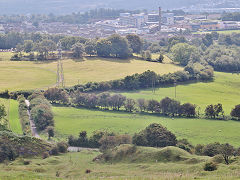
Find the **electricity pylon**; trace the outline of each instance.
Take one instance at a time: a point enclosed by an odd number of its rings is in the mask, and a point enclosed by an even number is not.
[[[62,59],[62,53],[61,42],[59,42],[58,45],[58,56],[57,71],[57,80],[56,84],[58,88],[62,87],[63,88],[65,87],[64,78],[63,66]]]

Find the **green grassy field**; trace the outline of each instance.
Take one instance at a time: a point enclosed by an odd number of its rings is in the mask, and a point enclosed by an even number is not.
[[[6,118],[8,121],[8,123],[9,129],[18,134],[22,134],[22,130],[21,125],[19,120],[18,109],[18,102],[14,100],[10,100],[10,101],[6,99],[1,99],[0,97],[0,104],[4,104],[6,108],[7,115]]]
[[[68,60],[63,60],[63,65],[65,81],[66,86],[70,86],[75,85],[79,83],[96,82],[112,80],[122,78],[128,75],[131,75],[135,73],[141,73],[147,70],[152,70],[159,74],[165,74],[170,72],[174,72],[183,69],[180,67],[167,62],[164,64],[150,62],[133,59],[126,60],[97,58],[92,58],[86,58],[80,61]],[[15,62],[4,60],[6,61],[0,61],[0,91],[8,89],[11,91],[14,90],[25,90],[43,88],[51,87],[55,84],[56,80],[57,62]]]
[[[0,164],[0,179],[14,179],[18,180],[39,179],[113,179],[121,180],[130,179],[138,180],[143,179],[153,179],[168,180],[172,179],[176,180],[197,179],[207,179],[212,180],[217,179],[228,180],[237,179],[239,176],[239,164],[236,162],[228,166],[221,164],[218,167],[218,171],[210,172],[203,171],[203,163],[187,163],[181,162],[177,163],[171,162],[164,163],[160,162],[148,163],[100,163],[91,161],[100,153],[93,151],[84,151],[77,153],[70,153],[59,156],[55,156],[45,159],[30,159],[30,165],[23,165],[23,159],[19,159],[7,165],[5,164]],[[91,170],[90,174],[84,173],[87,169]]]
[[[206,106],[210,104],[222,103],[226,115],[229,115],[232,109],[235,105],[240,104],[240,90],[239,92],[240,86],[240,75],[228,73],[215,72],[215,78],[213,82],[206,82],[208,83],[203,82],[190,84],[178,85],[177,88],[177,99],[183,103],[185,102],[189,102],[197,105],[201,108],[201,112],[204,112]],[[160,100],[165,97],[175,98],[175,87],[168,87],[164,88],[158,88],[154,94],[151,89],[144,90],[132,92],[126,92],[122,94],[130,98],[139,99],[139,98],[152,99]]]
[[[0,91],[3,91],[7,89],[11,91],[16,90],[25,90],[41,88],[47,87],[52,85],[55,84],[56,79],[55,81],[56,76],[55,72],[50,71],[46,68],[42,68],[41,65],[39,67],[37,64],[30,62],[22,62],[0,61]]]
[[[9,121],[10,129],[14,132],[18,134],[22,134],[22,129],[21,124],[19,119],[18,108],[18,102],[15,100],[10,100],[10,109],[9,114],[10,112],[9,117]]]
[[[85,130],[90,135],[97,130],[105,130],[122,134],[127,133],[132,135],[137,132],[143,129],[152,123],[159,123],[166,127],[170,130],[175,133],[178,139],[185,138],[195,145],[199,143],[205,144],[218,141],[222,143],[227,142],[232,144],[237,147],[240,146],[240,141],[239,143],[240,136],[239,132],[240,126],[240,122],[235,121],[207,120],[205,119],[177,118],[174,119],[155,115],[143,114],[133,114],[121,112],[116,112],[108,111],[110,112],[92,110],[71,108],[63,107],[55,107],[53,108],[56,130],[58,135],[66,138],[68,136],[72,134],[78,136],[79,132]]]

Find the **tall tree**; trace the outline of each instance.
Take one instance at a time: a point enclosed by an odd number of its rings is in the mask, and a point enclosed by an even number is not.
[[[80,43],[75,43],[77,44],[74,44],[72,48],[73,54],[74,57],[77,58],[82,58],[85,51],[84,46],[84,45]]]
[[[128,41],[129,45],[133,52],[134,53],[135,53],[139,54],[141,51],[143,47],[143,42],[138,35],[130,34],[131,35],[127,35],[126,37]]]
[[[131,52],[129,46],[127,39],[122,37],[119,35],[116,34],[111,36],[107,39],[111,42],[112,48],[111,47],[111,51],[112,49],[111,54],[115,55],[115,57],[120,58],[127,58],[129,57]]]
[[[34,45],[32,40],[26,40],[24,41],[23,50],[27,53],[28,53],[32,51],[33,49],[33,47]]]
[[[197,49],[193,46],[190,45],[186,43],[179,43],[175,45],[171,48],[171,52],[173,56],[173,60],[176,62],[179,62],[181,65],[186,66],[190,60],[192,55],[192,54],[196,54],[197,53]]]
[[[236,105],[234,109],[231,111],[231,115],[232,117],[236,117],[236,118],[240,119],[240,104],[238,105]]]
[[[92,40],[91,41],[87,41],[85,44],[85,52],[91,56],[96,54],[96,42]]]
[[[112,51],[112,46],[111,41],[110,41],[106,39],[102,39],[98,41],[97,44],[96,48],[97,50],[97,55],[101,57],[109,57]]]

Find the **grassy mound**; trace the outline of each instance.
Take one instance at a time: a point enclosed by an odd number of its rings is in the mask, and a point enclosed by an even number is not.
[[[0,145],[2,143],[10,145],[15,149],[18,154],[24,157],[29,157],[42,155],[44,153],[42,152],[50,151],[52,147],[52,145],[44,141],[33,137],[25,136],[20,136],[12,132],[4,131],[0,131]]]
[[[171,146],[163,148],[141,147],[139,147],[131,145],[122,145],[120,146],[115,148],[97,157],[95,160],[99,160],[107,162],[113,162],[118,163],[116,162],[133,163],[140,163],[167,162],[183,162],[189,164],[193,164],[198,163],[204,161],[208,159],[208,157],[202,157],[193,155],[179,148],[175,147],[171,147]]]

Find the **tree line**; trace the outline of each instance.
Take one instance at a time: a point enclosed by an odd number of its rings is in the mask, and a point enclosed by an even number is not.
[[[103,82],[90,82],[86,84],[82,85],[76,85],[72,87],[68,88],[65,89],[68,91],[74,91],[78,90],[82,92],[94,92],[98,91],[119,90],[135,90],[147,88],[154,88],[169,85],[174,85],[174,83],[180,83],[192,81],[205,81],[212,80],[213,78],[213,71],[211,67],[202,65],[203,64],[190,64],[186,66],[184,71],[180,71],[163,75],[158,75],[154,72],[149,70],[139,74],[138,73],[130,76],[126,76],[126,77],[122,79]]]
[[[99,107],[102,109],[109,109],[118,110],[118,111],[123,108],[128,112],[138,111],[142,112],[146,112],[159,113],[168,116],[174,116],[195,117],[196,115],[196,106],[190,103],[181,104],[180,102],[173,99],[167,97],[163,99],[159,102],[155,100],[151,100],[139,99],[136,101],[133,99],[127,98],[121,94],[117,94],[111,95],[108,93],[102,93],[98,95],[94,94],[87,94],[79,92],[77,93],[72,94],[73,104],[74,104],[78,107],[82,107],[83,106],[89,108],[95,108]]]
[[[55,104],[72,105],[79,107],[93,108],[99,108],[104,110],[108,110],[110,109],[119,111],[123,109],[128,112],[145,112],[158,113],[166,116],[170,116],[195,117],[201,115],[196,110],[196,105],[190,103],[186,103],[182,104],[178,101],[174,99],[168,97],[164,98],[159,102],[155,100],[149,100],[141,99],[135,100],[127,97],[120,94],[111,94],[108,92],[104,92],[99,94],[91,93],[84,93],[80,91],[76,91],[68,92],[62,89],[55,88],[51,88],[47,90],[42,94],[51,102]],[[212,104],[206,106],[204,113],[206,118],[215,119],[226,119],[222,104],[219,103],[214,105]],[[240,120],[240,105],[236,105],[232,110],[230,115],[233,119]]]
[[[132,53],[140,53],[143,45],[142,41],[139,36],[135,35],[127,35],[126,37],[122,37],[116,34],[104,39],[86,39],[78,37],[62,37],[60,36],[55,39],[51,36],[43,37],[41,35],[34,40],[30,37],[27,41],[22,39],[19,43],[15,45],[17,53],[12,56],[11,60],[15,61],[24,60],[28,60],[32,61],[37,60],[54,60],[58,58],[58,57],[55,51],[58,49],[61,49],[65,51],[70,51],[70,53],[63,53],[63,57],[64,56],[75,58],[82,58],[84,55],[104,57],[110,58],[108,57],[120,58],[124,59],[132,56]],[[27,55],[23,55],[22,52],[28,53]],[[36,57],[34,52],[39,52]],[[19,36],[21,34],[14,34]]]
[[[115,19],[119,17],[120,13],[129,12],[135,14],[142,12],[139,10],[128,11],[121,9],[97,8],[99,9],[93,9],[89,11],[84,12],[78,12],[70,14],[64,15],[55,15],[52,13],[44,15],[38,14],[32,14],[27,16],[23,15],[8,15],[0,16],[0,21],[4,23],[21,23],[25,21],[31,23],[37,28],[39,27],[39,23],[43,23],[60,22],[72,24],[84,24],[91,23],[95,21],[103,20],[108,19]]]

